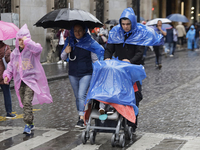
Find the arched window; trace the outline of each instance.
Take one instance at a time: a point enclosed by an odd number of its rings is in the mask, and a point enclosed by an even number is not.
[[[67,0],[54,0],[54,9],[67,8],[68,8],[68,5]]]
[[[11,12],[11,0],[0,0],[0,13],[7,13]]]
[[[96,4],[96,15],[97,19],[98,19],[102,22],[104,22],[104,0],[95,0]]]

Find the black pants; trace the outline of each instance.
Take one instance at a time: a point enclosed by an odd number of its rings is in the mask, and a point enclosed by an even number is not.
[[[183,45],[183,41],[184,37],[178,37],[178,44],[179,44]],[[181,42],[180,43],[180,41],[181,41]]]
[[[156,57],[156,64],[159,64],[157,65],[161,64],[162,60],[162,49],[163,51],[162,47],[164,46],[153,46]]]
[[[59,53],[58,56],[59,54],[59,60],[61,60],[61,56],[62,50],[64,46],[65,45],[57,45],[57,49]]]

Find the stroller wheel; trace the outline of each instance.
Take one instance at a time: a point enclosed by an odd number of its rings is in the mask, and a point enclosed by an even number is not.
[[[125,136],[123,132],[120,136],[119,143],[119,145],[123,148],[125,145]]]
[[[93,132],[90,133],[90,142],[92,146],[95,142],[96,134],[97,133],[93,131]]]
[[[111,141],[112,147],[115,147],[116,143],[115,137],[116,137],[114,133],[111,138]]]
[[[131,126],[129,126],[128,130],[129,140],[132,140],[133,136],[132,131],[133,133],[133,130]]]
[[[85,144],[87,142],[86,135],[86,131],[83,131],[82,134],[81,139],[83,144]]]

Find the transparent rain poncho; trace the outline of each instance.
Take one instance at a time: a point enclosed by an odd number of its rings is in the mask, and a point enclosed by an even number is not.
[[[140,81],[142,84],[142,80],[146,78],[146,74],[143,66],[141,65],[134,65],[127,62],[111,59],[113,60],[99,61],[95,62],[93,66],[94,67],[92,77],[90,84],[90,86],[85,102],[86,105],[91,99],[94,99],[111,103],[116,103],[122,105],[124,105],[133,106],[136,116],[138,113],[138,109],[136,105],[135,94],[133,86],[136,81]]]
[[[3,78],[8,77],[9,81],[10,81],[13,76],[14,80],[15,89],[20,105],[20,107],[23,107],[20,96],[19,91],[20,86],[22,81],[27,85],[34,91],[34,95],[32,103],[33,105],[37,104],[50,103],[52,102],[52,99],[48,85],[47,79],[43,68],[40,62],[40,55],[42,51],[42,48],[40,44],[35,42],[31,40],[31,36],[26,24],[18,31],[18,32],[16,36],[16,43],[15,48],[11,54],[10,62],[8,63],[7,68],[4,72],[3,74]],[[19,38],[23,38],[24,36],[28,37],[24,41],[25,46],[22,52],[20,54],[19,47]]]

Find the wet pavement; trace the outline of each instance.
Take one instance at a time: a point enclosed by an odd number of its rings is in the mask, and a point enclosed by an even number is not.
[[[147,77],[143,82],[143,99],[140,104],[140,107],[138,128],[134,136],[133,141],[126,143],[126,147],[122,149],[137,149],[135,150],[145,149],[158,150],[162,149],[175,150],[195,149],[196,143],[194,142],[200,142],[200,116],[198,115],[200,112],[200,105],[199,101],[200,93],[199,91],[200,87],[200,51],[193,51],[183,50],[176,53],[174,57],[163,57],[163,66],[161,70],[155,69],[155,58],[152,56],[145,60],[145,68]],[[0,114],[2,114],[0,118],[0,127],[7,127],[8,129],[0,129],[0,150],[3,149],[1,145],[5,145],[4,149],[11,147],[16,148],[20,143],[23,148],[23,140],[27,142],[39,137],[42,138],[43,136],[47,138],[42,144],[34,146],[30,148],[35,150],[58,149],[100,149],[120,149],[122,148],[112,148],[110,140],[112,134],[101,134],[97,135],[96,144],[91,146],[88,142],[86,145],[82,145],[80,139],[82,131],[74,128],[74,126],[78,119],[75,103],[75,99],[67,75],[67,65],[59,64],[44,64],[43,66],[47,76],[51,93],[53,98],[53,104],[34,105],[34,112],[36,129],[33,136],[27,138],[18,130],[23,130],[24,123],[22,119],[22,110],[19,106],[17,98],[14,90],[11,90],[13,109],[17,115],[16,119],[7,120],[3,117],[5,114],[5,109],[2,100],[0,107]],[[8,139],[1,139],[1,134],[9,132],[13,128],[17,130],[17,135],[13,135],[12,142]],[[45,134],[46,132],[55,137],[54,138],[50,138],[49,134]],[[148,52],[150,56],[153,52]],[[3,94],[0,98],[3,99]],[[56,133],[55,136],[51,133]],[[193,147],[190,146],[192,142]],[[198,146],[196,149],[200,149]]]

